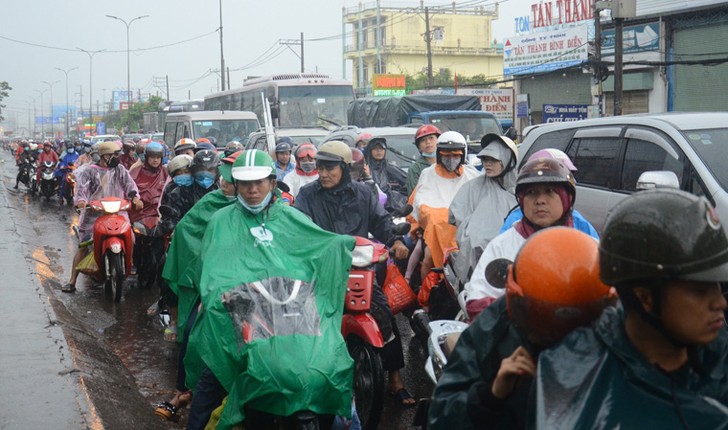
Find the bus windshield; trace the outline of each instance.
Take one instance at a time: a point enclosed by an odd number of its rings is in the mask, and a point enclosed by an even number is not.
[[[257,120],[253,119],[239,119],[235,120],[209,120],[193,121],[192,125],[194,129],[194,136],[208,138],[213,136],[216,140],[216,146],[223,147],[229,142],[234,140],[245,143],[249,134],[255,131],[259,128],[259,124]]]
[[[354,98],[353,91],[350,86],[319,85],[315,86],[280,86],[278,90],[279,112],[279,127],[292,127],[311,126],[328,127],[347,124],[347,109],[349,104]]]

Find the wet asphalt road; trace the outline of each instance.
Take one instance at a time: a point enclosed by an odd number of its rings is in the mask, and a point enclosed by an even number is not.
[[[171,398],[174,392],[177,345],[163,340],[163,329],[157,320],[146,316],[146,309],[158,298],[158,290],[144,290],[136,288],[134,276],[125,280],[123,300],[117,305],[105,299],[102,286],[96,285],[86,275],[80,274],[76,292],[72,294],[61,293],[60,287],[67,281],[77,242],[73,235],[72,224],[77,222],[77,216],[70,206],[60,206],[57,198],[47,202],[39,197],[31,198],[22,183],[19,190],[12,189],[17,171],[11,154],[3,149],[0,153],[0,178],[16,223],[29,251],[25,258],[32,262],[34,273],[45,290],[62,329],[73,357],[74,371],[78,371],[81,388],[86,394],[100,420],[87,428],[129,429],[180,429],[185,427],[187,410],[182,410],[180,423],[165,423],[153,414],[154,404]],[[403,317],[397,316],[403,339],[407,367],[404,373],[405,383],[415,398],[424,398],[431,394],[433,386],[422,370],[426,356]],[[381,392],[386,406],[379,429],[413,429],[411,425],[415,409],[400,407],[391,397]],[[12,279],[13,274],[3,273],[2,279]]]

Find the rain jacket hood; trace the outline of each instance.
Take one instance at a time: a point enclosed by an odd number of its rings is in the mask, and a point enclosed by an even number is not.
[[[407,175],[404,171],[395,165],[389,163],[385,158],[381,160],[375,160],[371,154],[371,149],[375,146],[381,146],[381,144],[375,140],[373,145],[371,141],[364,150],[365,160],[369,167],[372,178],[379,187],[388,197],[385,207],[389,212],[395,212],[401,210],[407,203],[408,196],[406,186]]]
[[[606,428],[643,428],[647,422],[650,428],[673,429],[696,428],[728,429],[728,335],[723,328],[718,338],[707,346],[699,347],[694,351],[694,358],[702,369],[687,365],[677,371],[668,373],[649,363],[630,343],[624,329],[624,314],[622,309],[607,308],[593,326],[576,330],[567,336],[558,346],[544,352],[539,357],[537,377],[537,428]]]
[[[189,346],[195,348],[229,394],[218,428],[227,429],[245,419],[243,406],[278,415],[289,415],[298,410],[309,410],[316,413],[349,416],[351,412],[353,365],[340,332],[346,287],[354,238],[329,233],[314,225],[306,216],[276,200],[268,209],[255,216],[236,203],[217,211],[208,224],[202,243],[199,273],[203,310],[193,330]]]
[[[129,173],[139,189],[139,197],[145,206],[140,210],[131,210],[129,215],[131,222],[141,220],[150,219],[148,226],[150,227],[155,225],[159,218],[158,208],[159,208],[165,186],[169,178],[168,174],[165,168],[161,167],[154,169],[149,168],[145,163],[138,168],[130,170]]]
[[[468,272],[477,265],[478,259],[490,241],[499,234],[503,221],[513,207],[517,206],[516,198],[512,193],[503,189],[498,180],[483,175],[465,183],[457,193],[449,208],[449,222],[457,227],[456,239],[459,251],[456,261],[455,272],[463,279],[469,278]]]

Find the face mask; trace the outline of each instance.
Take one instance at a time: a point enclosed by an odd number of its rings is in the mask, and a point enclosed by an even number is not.
[[[457,158],[443,158],[441,161],[443,165],[449,172],[453,172],[456,171],[460,164],[461,159]]]
[[[183,187],[187,187],[192,185],[193,184],[193,180],[191,175],[189,174],[181,174],[174,177],[173,180],[177,185],[178,186]]]
[[[272,197],[272,193],[270,191],[263,200],[259,203],[255,205],[250,205],[245,201],[243,197],[237,194],[237,199],[241,205],[253,214],[257,214],[261,212],[269,203]]]
[[[110,168],[115,168],[119,165],[120,161],[118,156],[112,156],[107,163],[107,166]]]
[[[75,148],[70,148],[66,151],[71,154],[75,153]]]
[[[428,158],[434,158],[436,157],[436,153],[434,150],[433,152],[427,153],[422,152],[422,156]]]
[[[230,196],[231,195],[225,195],[225,199],[226,198],[228,202],[231,202],[237,199],[238,194]]]
[[[195,174],[195,182],[200,186],[205,189],[210,188],[214,184],[216,175],[214,173],[206,171],[202,171]]]
[[[315,170],[316,168],[316,163],[313,161],[309,162],[300,162],[299,165],[302,171],[309,173]]]

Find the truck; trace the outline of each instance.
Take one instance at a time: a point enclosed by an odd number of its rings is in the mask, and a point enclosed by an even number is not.
[[[359,127],[416,126],[424,124],[432,124],[438,127],[441,132],[452,130],[460,132],[470,142],[479,141],[484,134],[491,133],[502,135],[503,131],[496,117],[492,113],[481,111],[481,100],[476,96],[438,95],[408,95],[399,97],[358,98],[350,103],[347,111],[348,123]]]
[[[143,128],[144,130],[152,133],[160,130],[159,121],[159,112],[145,112],[143,115]]]

